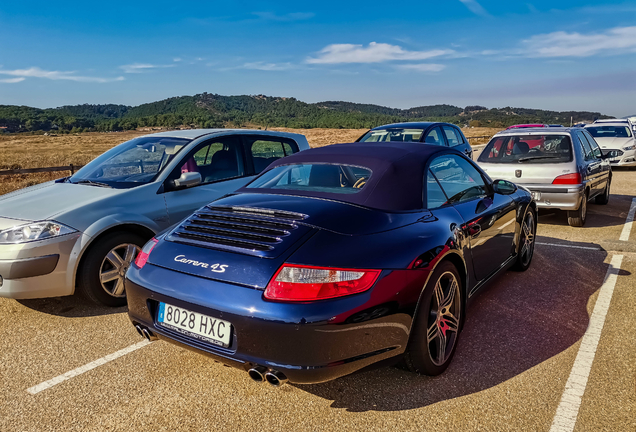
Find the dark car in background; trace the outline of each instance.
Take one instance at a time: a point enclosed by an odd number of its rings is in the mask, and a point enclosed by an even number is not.
[[[493,181],[462,153],[442,146],[387,142],[370,145],[366,143],[339,144],[305,151],[271,164],[265,172],[235,193],[203,207],[172,230],[146,244],[127,274],[129,317],[139,333],[150,339],[159,338],[205,354],[219,361],[246,371],[253,380],[279,386],[287,380],[296,383],[316,383],[338,378],[384,360],[388,362],[403,359],[411,371],[431,375],[442,374],[452,359],[469,305],[479,289],[499,273],[511,267],[524,271],[531,265],[536,229],[536,209],[530,193],[506,181]]]
[[[460,128],[455,125],[449,123],[431,122],[411,122],[409,123],[398,123],[385,125],[374,128],[370,130],[357,140],[357,142],[419,142],[453,148],[464,153],[470,158],[472,158],[472,148]]]

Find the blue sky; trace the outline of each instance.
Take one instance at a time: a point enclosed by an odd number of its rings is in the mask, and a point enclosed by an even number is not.
[[[294,97],[304,101],[344,100],[403,108],[442,103],[464,106],[477,104],[492,107],[512,106],[560,110],[591,110],[619,116],[636,114],[636,1],[623,2],[462,0],[381,2],[377,1],[267,2],[247,1],[225,2],[112,1],[108,2],[44,1],[0,3],[0,103],[47,107],[84,103],[119,103],[135,105],[169,97],[207,92],[227,95],[254,94]]]

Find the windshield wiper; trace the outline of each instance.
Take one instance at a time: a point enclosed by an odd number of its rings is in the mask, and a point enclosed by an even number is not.
[[[84,179],[85,180],[80,180],[74,183],[75,184],[86,184],[95,186],[102,187],[112,188],[113,187],[105,183],[93,181],[92,180]]]
[[[539,159],[558,159],[561,157],[557,156],[538,155],[536,156],[532,156],[524,157],[517,160],[520,162],[522,162],[530,160]]]

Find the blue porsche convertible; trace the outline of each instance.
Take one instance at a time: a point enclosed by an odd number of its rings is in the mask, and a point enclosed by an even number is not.
[[[491,278],[511,267],[523,271],[531,265],[537,221],[536,206],[529,192],[504,180],[492,180],[464,154],[447,147],[388,142],[371,145],[364,143],[340,144],[305,151],[274,162],[262,174],[241,189],[198,210],[178,226],[147,243],[127,273],[126,286],[130,318],[139,333],[151,340],[159,338],[206,354],[219,361],[245,370],[252,379],[278,386],[285,382],[316,383],[334,379],[380,362],[403,361],[411,371],[431,375],[443,373],[453,357],[471,299]]]

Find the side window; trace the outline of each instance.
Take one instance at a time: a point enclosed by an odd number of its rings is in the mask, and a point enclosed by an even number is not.
[[[285,154],[285,156],[288,156],[292,154],[297,152],[299,150],[294,150],[291,145],[287,142],[283,142],[283,146]]]
[[[223,150],[223,143],[217,142],[205,146],[201,148],[194,154],[193,158],[195,163],[197,167],[202,167],[211,164],[212,156],[218,151]]]
[[[582,131],[583,134],[587,139],[591,147],[595,157],[599,160],[602,156],[602,152],[598,144],[595,140],[587,131]]]
[[[442,146],[446,145],[440,129],[439,127],[436,127],[430,131],[426,136],[424,142],[428,144],[440,145]]]
[[[247,150],[248,156],[251,156],[253,162],[255,175],[261,173],[269,164],[278,159],[294,153],[295,152],[291,144],[275,138],[270,139],[261,137],[257,138],[253,137],[246,137],[247,145]]]
[[[447,203],[447,198],[434,176],[430,170],[428,170],[426,180],[426,209],[434,209],[442,206]]]
[[[238,177],[245,175],[242,153],[240,146],[240,141],[233,137],[222,137],[222,138],[208,141],[201,145],[191,153],[184,159],[182,164],[171,177],[178,178],[182,173],[191,172],[197,172],[201,174],[202,182],[206,183]]]
[[[438,180],[450,203],[459,203],[486,196],[488,193],[488,189],[484,180],[480,173],[471,163],[459,156],[453,155],[445,155],[437,158],[430,164],[430,169]]]
[[[466,139],[465,141],[463,134],[458,130],[460,129],[454,128],[458,139],[459,144],[462,144],[466,143]]]
[[[581,132],[577,132],[577,136],[579,139],[583,148],[583,153],[585,157],[585,160],[591,160],[595,159],[591,146],[584,134]]]
[[[449,126],[443,126],[443,130],[447,139],[448,144],[451,148],[460,144],[460,140],[456,133],[455,129]]]

